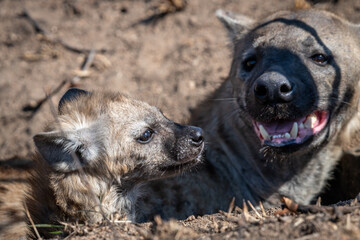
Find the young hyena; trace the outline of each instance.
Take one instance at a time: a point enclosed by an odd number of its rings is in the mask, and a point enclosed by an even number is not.
[[[158,109],[143,102],[130,99],[120,94],[114,93],[91,93],[77,89],[70,89],[60,100],[57,119],[47,127],[45,132],[37,134],[34,139],[38,152],[34,157],[35,169],[29,183],[30,187],[25,202],[31,217],[35,224],[54,223],[60,220],[65,221],[76,221],[99,222],[106,218],[119,218],[134,221],[136,213],[135,204],[140,192],[140,185],[147,181],[177,174],[195,165],[200,162],[204,143],[201,128],[180,125],[166,118]],[[46,236],[46,232],[41,232]]]

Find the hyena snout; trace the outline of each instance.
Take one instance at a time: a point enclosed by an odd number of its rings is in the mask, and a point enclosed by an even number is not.
[[[189,141],[192,146],[197,147],[201,146],[203,143],[204,142],[203,131],[201,128],[197,127],[191,127],[193,126],[189,127]]]
[[[203,149],[204,144],[204,140],[203,131],[201,128],[192,126],[184,126],[178,125],[180,131],[178,131],[178,135],[177,148],[176,150],[177,154],[177,160],[181,162],[186,162],[195,158],[200,155]]]
[[[260,76],[254,83],[252,87],[253,88],[254,96],[256,100],[263,104],[269,104],[286,103],[290,102],[294,99],[295,91],[295,84],[289,81],[286,77],[281,74],[274,72],[268,72]]]

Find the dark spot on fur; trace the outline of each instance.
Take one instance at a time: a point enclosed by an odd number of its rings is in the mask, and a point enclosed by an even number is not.
[[[2,186],[0,186],[0,193],[5,193],[9,190],[8,189]]]
[[[130,158],[133,159],[134,159],[139,162],[141,161],[145,161],[146,159],[146,157],[142,155],[137,154],[137,153],[134,152],[130,154]]]
[[[145,197],[143,197],[142,200],[144,203],[149,203],[150,201],[149,197],[147,196]]]
[[[339,106],[336,112],[335,113],[335,114],[339,114],[343,108],[348,108],[354,95],[354,90],[349,87],[346,90],[346,91],[342,100],[341,101]],[[336,99],[338,98],[334,98],[332,99]],[[334,104],[336,103],[331,103]]]
[[[305,47],[309,47],[314,44],[314,39],[310,36],[308,36],[302,43]]]
[[[167,154],[169,159],[173,159],[176,160],[177,158],[177,154],[176,150],[174,146],[178,145],[177,144],[175,140],[174,142],[173,139],[168,138],[165,142],[164,146],[163,147],[163,148]]]
[[[15,209],[9,209],[7,210],[7,214],[10,218],[14,217],[19,214],[19,211]]]
[[[177,191],[181,189],[181,186],[179,185],[175,185],[171,188],[175,191]]]
[[[164,189],[167,189],[167,187],[163,185],[157,184],[152,184],[152,190],[159,195],[160,198],[165,198],[166,196],[166,192],[164,192]]]

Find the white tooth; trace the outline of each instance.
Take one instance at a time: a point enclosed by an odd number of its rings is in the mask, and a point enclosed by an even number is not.
[[[304,124],[305,128],[309,128],[307,129],[313,128],[315,123],[317,119],[316,115],[314,114],[310,114],[307,118],[307,119]]]
[[[300,129],[304,129],[304,124],[302,123],[300,123],[299,127]]]
[[[288,133],[285,133],[284,136],[284,137],[288,139],[292,136]]]
[[[315,115],[311,117],[311,127],[314,128],[317,120],[317,118]]]
[[[298,126],[297,122],[294,122],[293,126],[290,132],[290,134],[292,138],[296,138],[298,133]]]
[[[259,129],[262,136],[264,140],[270,140],[270,137],[265,128],[261,125],[259,125]]]

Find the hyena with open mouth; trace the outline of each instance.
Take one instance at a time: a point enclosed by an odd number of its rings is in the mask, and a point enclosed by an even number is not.
[[[117,93],[91,93],[77,89],[70,89],[60,100],[57,119],[47,127],[45,132],[34,135],[34,141],[38,151],[34,158],[35,167],[25,202],[32,220],[37,224],[51,224],[60,221],[76,221],[99,222],[106,218],[116,218],[134,221],[136,214],[136,201],[140,193],[142,184],[150,180],[176,175],[200,163],[204,144],[202,129],[197,127],[180,125],[166,118],[157,108]],[[50,237],[47,232],[54,229],[37,228],[44,235]],[[7,232],[13,234],[22,233],[21,229],[14,231],[10,228]],[[2,214],[6,215],[6,209],[1,209]],[[8,237],[14,237],[14,235],[4,235]]]
[[[176,200],[171,193],[165,193],[158,186],[154,186],[153,196],[159,193],[174,206],[159,208],[159,213],[166,217],[184,218],[192,214],[201,214],[214,212],[220,209],[226,210],[232,197],[236,197],[236,204],[241,205],[244,198],[256,204],[263,200],[267,205],[278,204],[281,196],[287,196],[302,204],[307,204],[323,190],[334,168],[345,155],[359,162],[358,156],[360,147],[359,83],[360,73],[360,26],[348,22],[328,12],[312,10],[286,11],[276,13],[259,22],[233,13],[218,10],[217,15],[229,31],[233,44],[233,59],[229,77],[213,95],[196,109],[192,122],[204,129],[208,143],[204,167],[199,173],[183,178],[164,181],[167,185],[181,186],[182,192],[176,192]],[[144,209],[149,203],[155,210],[151,196],[144,198]],[[358,183],[353,191],[360,191]],[[148,216],[155,213],[149,211]],[[198,182],[196,186],[191,182]]]

